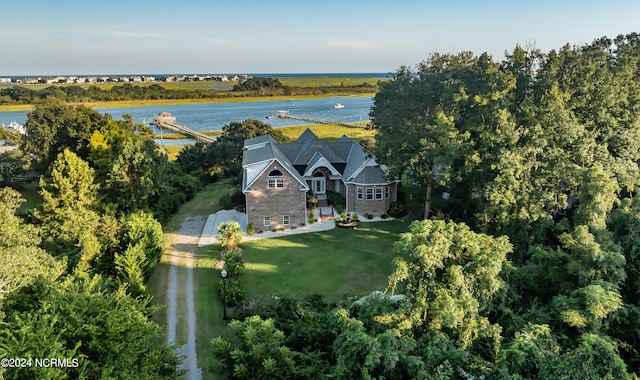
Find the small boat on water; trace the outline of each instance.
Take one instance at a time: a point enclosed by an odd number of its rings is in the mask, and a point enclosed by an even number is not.
[[[2,125],[6,130],[20,133],[21,134],[25,134],[26,132],[25,128],[21,125],[16,122],[17,121],[12,121],[6,127],[3,123]]]
[[[336,103],[334,107],[335,108],[337,109],[344,108],[344,105],[340,103]]]

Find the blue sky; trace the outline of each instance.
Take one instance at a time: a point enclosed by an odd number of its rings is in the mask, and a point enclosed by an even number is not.
[[[522,1],[488,0],[418,1],[348,0],[296,1],[274,0],[235,0],[231,1],[195,0],[170,1],[122,0],[99,1],[87,0],[0,0],[0,77],[11,75],[42,75],[164,73],[255,73],[392,72],[402,65],[412,66],[427,58],[431,52],[445,53],[469,50],[477,54],[488,52],[497,60],[503,60],[505,50],[511,50],[517,45],[533,45],[545,52],[560,48],[565,44],[582,45],[598,37],[640,32],[640,0],[593,1],[589,0]]]

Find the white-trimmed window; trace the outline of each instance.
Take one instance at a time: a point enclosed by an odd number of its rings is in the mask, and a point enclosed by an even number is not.
[[[263,225],[266,226],[270,226],[271,224],[271,217],[269,216],[264,216]]]
[[[363,188],[359,187],[357,187],[357,188],[357,199],[363,199],[363,193],[364,195]]]
[[[375,198],[376,200],[380,200],[383,199],[383,189],[382,187],[379,187],[375,188]]]
[[[268,188],[272,189],[275,188],[283,188],[284,186],[284,180],[282,172],[276,169],[271,171],[268,175]]]
[[[290,216],[288,215],[283,215],[283,225],[287,226],[290,225]]]
[[[284,178],[268,178],[268,188],[283,188],[284,186]]]
[[[366,191],[366,199],[369,200],[373,200],[374,198],[374,189],[372,188],[367,188]]]

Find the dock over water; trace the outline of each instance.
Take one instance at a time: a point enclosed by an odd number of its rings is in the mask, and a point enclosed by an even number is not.
[[[299,115],[293,115],[288,111],[278,110],[277,113],[277,117],[282,118],[286,118],[304,121],[319,124],[323,124],[338,125],[348,127],[361,128],[364,126],[354,123],[350,123],[341,121],[326,119],[316,118]]]
[[[177,124],[176,120],[177,119],[167,112],[163,112],[159,115],[154,116],[153,124],[160,128],[164,128],[180,133],[190,136],[198,141],[205,142],[214,142],[217,138],[214,136],[209,136],[199,132],[193,130],[183,125]]]

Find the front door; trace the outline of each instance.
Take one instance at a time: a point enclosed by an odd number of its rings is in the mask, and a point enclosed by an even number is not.
[[[321,194],[325,194],[326,192],[326,187],[325,178],[323,177],[315,177],[317,178],[313,178],[313,191],[315,195]]]

